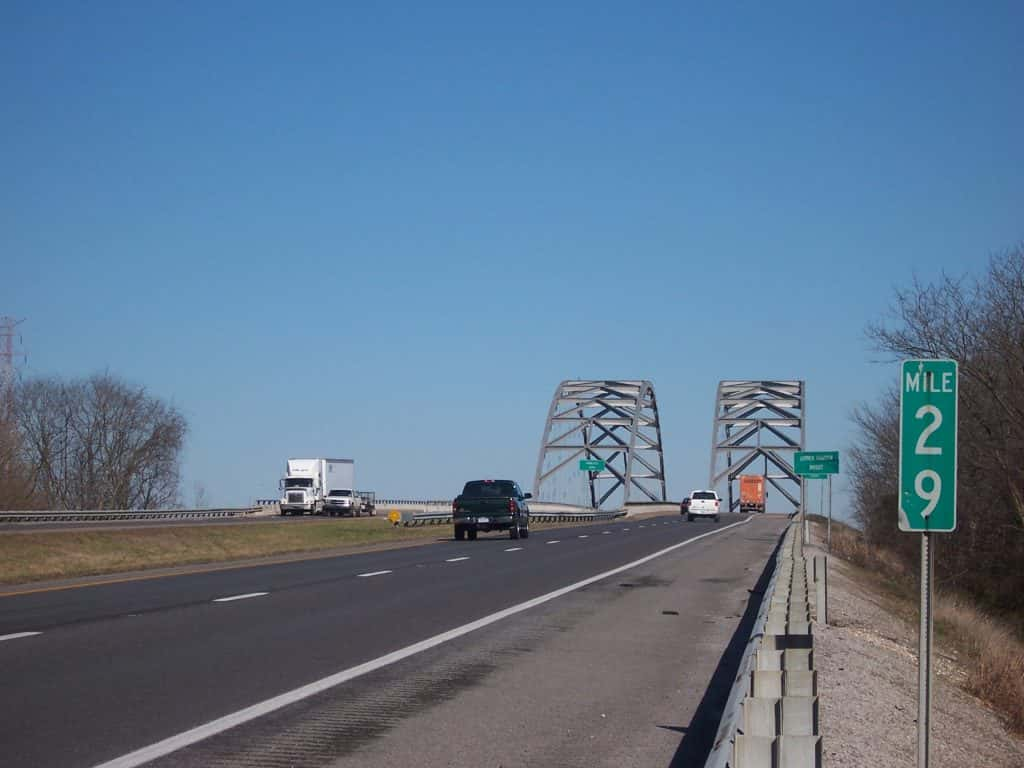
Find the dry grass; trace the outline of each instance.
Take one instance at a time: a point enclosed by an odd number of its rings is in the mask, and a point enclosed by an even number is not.
[[[1024,733],[1024,645],[1011,629],[977,608],[965,596],[945,593],[937,596],[935,603],[935,628],[940,639],[953,646],[964,663],[966,676],[965,689],[990,704],[1006,717],[1008,726],[1019,734]],[[859,579],[883,590],[896,613],[909,621],[917,622],[918,574],[909,572],[905,565],[887,550],[869,548],[858,530],[833,521],[832,536],[832,554],[861,569]],[[817,535],[823,530],[819,523]]]
[[[0,584],[14,584],[178,566],[237,561],[277,555],[335,550],[341,553],[369,547],[375,548],[421,544],[452,537],[452,525],[431,525],[419,527],[394,527],[383,517],[338,520],[282,521],[257,521],[220,525],[212,524],[142,528],[36,531],[0,535]],[[539,531],[558,527],[609,524],[605,521],[577,523],[531,523],[531,529]],[[482,536],[509,536],[505,533],[489,533]]]
[[[0,536],[0,583],[11,584],[184,565],[239,560],[290,553],[424,542],[450,535],[450,529],[444,526],[413,528],[394,527],[380,517],[339,522],[325,520],[306,523],[260,522],[237,524],[79,531],[67,530],[30,532]]]
[[[1024,644],[1009,630],[959,596],[945,594],[936,598],[935,619],[937,629],[952,640],[967,660],[967,690],[995,707],[1007,716],[1010,727],[1018,733],[1024,733]]]

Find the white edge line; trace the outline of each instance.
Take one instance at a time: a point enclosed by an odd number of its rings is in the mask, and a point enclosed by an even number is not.
[[[297,702],[384,667],[565,595],[601,580],[636,567],[706,537],[719,534],[737,526],[749,523],[754,518],[750,517],[742,521],[719,528],[675,544],[634,561],[561,588],[439,634],[359,665],[347,669],[222,717],[99,765],[93,768],[134,768]]]
[[[583,535],[579,535],[578,538],[583,539],[588,538],[588,535],[584,534]]]
[[[505,548],[504,552],[509,552],[520,551],[524,548],[520,547],[511,547],[506,549]]]
[[[215,599],[211,602],[221,603],[247,599],[269,595],[269,592],[256,592],[254,593],[249,593],[225,597]]]
[[[383,575],[392,573],[392,570],[381,570],[379,571],[369,572],[365,573],[357,574],[357,577],[362,578],[371,577],[379,575]]]
[[[13,640],[42,634],[41,632],[35,631],[28,631],[22,632],[9,634],[0,636],[0,641]]]
[[[452,563],[467,560],[471,558],[468,556],[463,556],[459,557],[451,558],[444,561],[448,563]]]
[[[560,540],[550,540],[545,543],[547,544],[555,544],[560,543]]]

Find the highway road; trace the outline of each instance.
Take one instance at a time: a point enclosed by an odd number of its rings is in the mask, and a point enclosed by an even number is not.
[[[720,523],[687,522],[673,515],[592,526],[543,530],[520,542],[493,534],[472,542],[441,542],[401,549],[0,597],[0,766],[162,766],[587,765],[690,765],[706,753],[732,676],[729,668],[753,617],[748,600],[765,582],[766,567],[788,519],[723,515]]]

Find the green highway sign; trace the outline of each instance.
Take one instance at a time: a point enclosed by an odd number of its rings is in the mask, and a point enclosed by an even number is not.
[[[812,475],[830,475],[839,473],[839,451],[826,451],[824,452],[796,452],[794,456],[794,470],[796,474],[805,476]]]
[[[579,462],[579,468],[581,471],[600,472],[605,470],[605,461],[598,459],[581,459]]]
[[[952,532],[956,526],[958,363],[952,360],[908,360],[901,363],[900,384],[899,524],[900,530],[915,532]]]

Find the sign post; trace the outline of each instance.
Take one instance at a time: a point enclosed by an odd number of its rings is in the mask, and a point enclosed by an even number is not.
[[[921,597],[919,654],[918,768],[928,768],[930,760],[930,732],[931,718],[934,579],[934,556],[932,534],[952,532],[956,527],[958,386],[958,365],[954,360],[903,360],[900,373],[899,530],[921,533]]]
[[[831,554],[832,491],[831,475],[839,473],[839,451],[829,451],[827,452],[795,452],[794,457],[794,470],[805,481],[809,479],[821,479],[827,481],[828,500],[827,515],[827,553]]]

